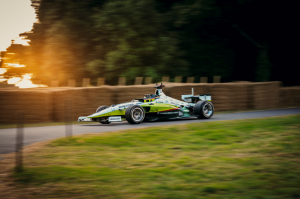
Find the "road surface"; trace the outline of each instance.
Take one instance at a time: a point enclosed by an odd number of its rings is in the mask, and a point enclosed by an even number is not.
[[[291,108],[287,109],[282,109],[272,110],[258,111],[237,113],[221,114],[214,115],[211,119],[207,120],[203,119],[202,120],[196,119],[182,119],[174,121],[149,122],[145,122],[137,125],[133,125],[126,122],[112,123],[108,125],[96,123],[84,124],[80,124],[72,125],[72,131],[73,135],[88,133],[97,133],[127,129],[141,128],[157,126],[189,123],[202,122],[207,122],[227,120],[246,119],[267,117],[288,115],[293,114],[300,114],[300,108]],[[65,136],[65,132],[66,126],[62,125],[58,126],[32,127],[24,127],[24,146],[39,142],[59,138]],[[11,128],[7,129],[0,129],[0,154],[10,153],[15,151],[16,128]]]

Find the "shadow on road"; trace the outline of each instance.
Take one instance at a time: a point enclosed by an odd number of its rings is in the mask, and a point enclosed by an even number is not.
[[[118,122],[107,124],[96,123],[86,124],[82,124],[79,126],[93,126],[91,127],[100,126],[112,126],[129,125],[135,125],[135,124],[132,124],[131,124],[126,121],[122,121],[124,122]],[[201,120],[197,118],[182,118],[180,119],[165,120],[149,121],[141,122],[145,124],[158,123],[170,123],[179,121],[196,120]],[[138,125],[140,124],[136,124],[136,125]]]

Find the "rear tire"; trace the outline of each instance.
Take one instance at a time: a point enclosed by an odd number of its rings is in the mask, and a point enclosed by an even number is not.
[[[137,105],[132,105],[127,108],[125,113],[125,117],[128,122],[132,124],[138,124],[144,121],[145,117],[145,113],[144,109],[141,106]]]
[[[199,101],[199,103],[198,101],[194,107],[194,114],[200,119],[209,119],[213,116],[214,112],[214,108],[213,104],[209,101]]]
[[[96,111],[97,112],[99,112],[105,109],[109,108],[109,106],[105,105],[98,107]],[[107,119],[103,119],[98,123],[104,124],[108,124],[112,123],[108,121],[108,117]]]

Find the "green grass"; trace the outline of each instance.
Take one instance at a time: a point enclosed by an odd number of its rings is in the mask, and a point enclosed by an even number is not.
[[[277,199],[300,198],[300,115],[293,116],[277,117],[262,119],[198,123],[140,129],[94,135],[85,135],[55,140],[37,152],[32,153],[25,158],[26,162],[25,172],[14,175],[20,189],[29,190],[34,187],[34,198],[130,198],[195,199],[199,198],[246,199]]]

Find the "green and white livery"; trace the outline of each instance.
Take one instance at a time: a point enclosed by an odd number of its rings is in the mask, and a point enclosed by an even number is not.
[[[156,88],[155,94],[146,94],[144,98],[140,98],[132,100],[131,102],[108,106],[104,105],[97,108],[96,113],[92,114],[88,116],[82,116],[78,118],[79,122],[91,121],[92,122],[99,122],[103,124],[108,124],[112,122],[120,122],[126,120],[132,124],[138,124],[144,121],[151,121],[171,119],[185,118],[190,117],[197,117],[200,119],[207,119],[211,118],[214,112],[214,107],[211,101],[211,94],[201,94],[195,97],[192,89],[192,95],[182,95],[182,99],[183,101],[175,99],[165,95],[162,90],[165,86],[161,84],[153,87]]]

